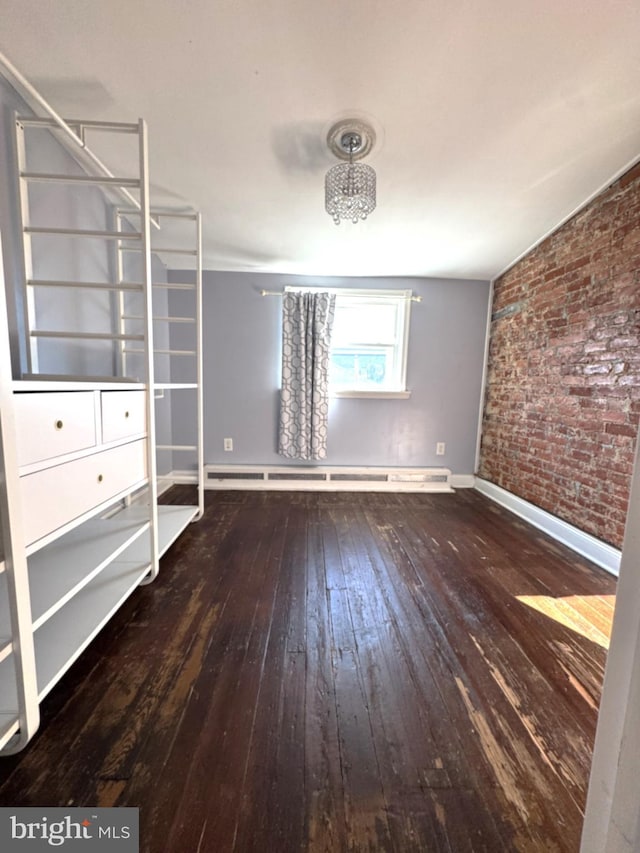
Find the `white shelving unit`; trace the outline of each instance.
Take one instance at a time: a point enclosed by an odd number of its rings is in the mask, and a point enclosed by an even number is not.
[[[198,506],[184,505],[158,505],[157,510],[159,518],[158,525],[158,547],[160,558],[167,551],[188,525],[192,521],[197,520]],[[135,505],[131,505],[120,513],[118,519],[123,517],[140,521],[144,520],[144,508]]]
[[[33,632],[35,656],[37,703],[43,699],[109,619],[149,572],[148,547],[136,547],[138,538],[148,527],[129,525],[128,535],[135,537],[131,545],[114,553],[107,547],[92,550],[85,547],[77,550],[73,538],[57,551],[60,563],[49,562],[49,550],[39,552],[40,558],[28,572],[32,590],[45,574],[49,579],[55,572],[58,576],[38,595],[31,595],[34,608]],[[15,662],[13,654],[7,654],[0,663],[0,683],[4,708],[17,708],[19,704],[16,690],[11,688],[15,683]],[[0,722],[0,743],[4,743],[19,730],[18,715],[7,713]],[[79,561],[86,558],[87,562],[83,564]]]
[[[0,236],[0,279],[3,297],[0,301],[0,469],[0,529],[1,535],[0,588],[6,616],[0,629],[0,746],[7,753],[16,752],[25,746],[39,726],[39,708],[37,696],[35,651],[32,624],[30,592],[20,492],[10,361],[10,352],[4,288],[1,235]]]
[[[38,704],[128,596],[153,573],[152,521],[148,506],[136,507],[135,512],[120,509],[122,499],[149,485],[146,469],[148,434],[141,435],[140,410],[144,410],[147,389],[140,385],[112,387],[109,383],[64,383],[64,392],[55,388],[57,383],[13,382],[3,393],[3,423],[13,414],[13,435],[3,428],[3,446],[15,459],[10,480],[6,470],[5,478],[13,488],[9,511],[23,522],[3,525],[3,541],[11,543],[14,559],[0,575],[0,744],[8,753],[24,746],[35,730],[33,726],[25,733],[23,719],[37,719]],[[16,621],[15,613],[21,606],[26,614],[21,624]],[[21,683],[28,685],[29,691],[20,690]],[[32,657],[25,661],[25,649]]]
[[[152,303],[156,303],[153,295],[175,291],[188,291],[192,297],[190,313],[175,315],[168,309],[162,315],[153,310],[154,341],[163,340],[165,345],[154,344],[154,397],[158,406],[169,397],[170,409],[177,405],[190,411],[195,437],[193,442],[156,443],[156,453],[169,453],[191,463],[185,474],[183,462],[178,473],[174,470],[157,476],[159,486],[193,482],[197,487],[197,503],[191,507],[184,507],[185,528],[190,521],[201,519],[204,509],[203,397],[202,392],[202,227],[200,214],[196,212],[178,212],[161,208],[151,208],[150,216],[160,227],[151,237],[152,252],[162,259],[175,257],[190,259],[195,269],[194,282],[151,281]],[[119,335],[121,372],[125,375],[130,372],[129,366],[143,356],[139,346],[129,341],[138,332],[142,317],[129,309],[130,294],[122,290],[119,295]],[[116,269],[119,283],[127,281],[127,258],[137,251],[127,239],[117,243]],[[115,229],[127,235],[131,221],[137,221],[141,215],[135,208],[119,208],[115,213]],[[159,513],[159,529],[167,522],[170,532],[176,528],[177,513],[171,513],[171,524],[166,510]],[[173,346],[172,339],[176,327],[181,327],[182,336],[189,340],[181,346]],[[174,225],[171,245],[167,245],[163,226]]]
[[[193,225],[194,237],[188,251],[197,267],[192,317],[153,316],[151,233],[171,211],[150,211],[146,125],[142,122],[127,124],[62,120],[0,55],[0,69],[37,114],[15,119],[19,198],[16,214],[22,238],[24,268],[22,321],[26,363],[20,380],[11,376],[6,298],[0,300],[0,515],[2,533],[0,567],[0,754],[15,753],[27,744],[39,725],[39,704],[135,588],[156,578],[161,557],[190,522],[202,517],[203,506],[200,217],[198,213],[180,215]],[[192,480],[198,487],[198,499],[193,506],[158,506],[157,452],[186,453],[185,445],[156,445],[156,398],[169,394],[189,395],[198,440],[188,450],[196,460]],[[98,190],[127,205],[128,215],[114,205],[114,228],[65,227],[32,219],[32,188],[70,186],[77,192]],[[77,245],[96,240],[116,248],[117,264],[105,280],[39,276],[35,241],[71,240]],[[98,133],[126,135],[137,139],[137,174],[115,176],[87,146],[87,135]],[[46,354],[62,347],[110,348],[113,370],[94,376],[50,370]],[[68,150],[83,172],[62,173],[34,167],[29,163],[28,133],[49,133]],[[172,382],[171,360],[184,354],[153,342],[162,323],[170,342],[172,325],[183,324],[193,328],[193,380]],[[43,326],[38,295],[52,290],[72,294],[80,326],[72,326],[73,311],[63,312],[65,325]],[[105,292],[112,313],[110,330],[88,327],[80,307]],[[137,277],[125,279],[122,258],[125,252],[137,256]],[[137,300],[136,314],[128,316],[128,297]],[[170,370],[156,383],[156,371],[164,364]],[[133,357],[136,361],[136,372],[128,370]],[[175,287],[159,281],[158,288]]]

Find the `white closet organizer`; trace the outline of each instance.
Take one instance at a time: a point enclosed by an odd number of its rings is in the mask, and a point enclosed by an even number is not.
[[[170,453],[173,459],[179,458],[179,469],[157,476],[158,482],[164,484],[197,483],[197,520],[202,517],[204,506],[203,403],[202,396],[202,251],[201,216],[196,212],[178,212],[152,207],[150,217],[160,225],[159,232],[151,234],[152,252],[165,261],[177,257],[181,265],[194,266],[195,281],[152,281],[154,344],[154,384],[157,409],[173,402],[183,411],[190,411],[191,432],[180,443],[174,435],[171,442],[156,442],[157,455]],[[130,342],[133,333],[139,330],[143,318],[129,307],[130,295],[125,291],[120,291],[118,304],[119,314],[120,371],[124,375],[136,372],[144,351],[135,343]],[[127,258],[137,254],[137,247],[124,240],[118,242],[117,275],[120,282],[126,281],[125,271]],[[191,309],[190,313],[176,315],[171,312],[169,296],[174,291],[189,292]],[[118,208],[115,213],[115,229],[125,233],[130,222],[140,218],[140,212],[130,208]],[[157,291],[163,295],[167,310],[159,315],[155,310]],[[162,226],[172,226],[172,242],[168,246]]]
[[[0,501],[2,532],[0,571],[0,755],[22,750],[38,728],[39,703],[137,586],[150,582],[158,575],[160,558],[190,522],[201,517],[203,508],[200,215],[149,211],[146,125],[142,120],[135,125],[61,120],[14,69],[0,57],[0,68],[37,115],[16,119],[16,152],[20,195],[16,213],[23,244],[24,267],[22,324],[25,368],[17,381],[11,375],[5,298],[0,300]],[[194,229],[188,250],[197,269],[192,317],[173,317],[167,310],[154,317],[151,232],[173,215],[183,217]],[[79,228],[33,220],[33,201],[43,200],[31,187],[79,188],[98,189],[112,202],[113,227],[96,227],[90,218]],[[111,247],[105,275],[83,277],[82,248],[72,266],[78,275],[43,275],[38,265],[47,254],[46,241],[58,240]],[[194,463],[188,478],[163,473],[168,482],[186,481],[198,484],[198,500],[191,506],[158,505],[157,453],[173,460],[174,454],[191,453]],[[87,146],[86,135],[99,133],[132,135],[137,141],[136,175],[115,176]],[[157,447],[157,409],[173,395],[188,395],[195,438],[187,445],[170,439]],[[27,133],[50,133],[82,168],[47,170],[30,162]],[[187,324],[192,331],[189,380],[173,366],[175,358],[188,358],[171,346],[172,327]],[[94,375],[61,370],[57,347],[71,353],[70,362],[108,364]],[[96,303],[109,309],[108,328],[91,325]],[[51,311],[51,293],[69,301],[73,310]],[[125,253],[136,253],[135,276],[131,277],[122,259]],[[160,411],[168,432],[172,419]],[[40,205],[56,215],[55,204]]]
[[[25,746],[39,725],[39,712],[30,593],[19,479],[13,394],[2,259],[2,246],[0,241],[0,281],[3,286],[3,297],[0,302],[0,542],[0,598],[2,615],[0,619],[0,745],[8,752],[14,752]],[[10,748],[5,746],[11,740]]]
[[[28,598],[29,624],[17,633],[11,611],[7,568],[0,576],[0,691],[3,715],[0,719],[0,744],[6,744],[21,726],[15,650],[28,639],[33,644],[34,660],[28,670],[22,665],[21,677],[32,685],[32,702],[40,702],[125,599],[151,571],[151,520],[119,510],[118,502],[147,484],[145,387],[86,386],[82,383],[58,383],[58,391],[44,390],[45,382],[14,383],[13,398],[17,471],[17,505],[22,518],[21,548],[27,563],[20,596]],[[15,544],[15,530],[10,535]]]

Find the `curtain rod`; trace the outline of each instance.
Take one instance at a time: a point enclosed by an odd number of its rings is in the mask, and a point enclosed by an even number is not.
[[[263,289],[259,291],[261,296],[283,296],[286,291],[272,291]],[[412,294],[410,297],[404,297],[409,299],[413,302],[422,302],[422,296]],[[381,293],[377,298],[399,298],[389,294]],[[339,289],[330,289],[330,291],[339,294]],[[370,291],[368,295],[372,295]],[[321,288],[317,289],[321,291]]]

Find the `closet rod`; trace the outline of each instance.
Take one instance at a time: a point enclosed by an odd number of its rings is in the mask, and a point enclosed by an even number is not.
[[[193,382],[182,382],[178,383],[166,382],[157,382],[154,389],[163,391],[166,390],[172,391],[173,390],[197,390],[198,388],[197,383]]]
[[[27,285],[33,287],[46,287],[79,288],[120,291],[143,291],[143,284],[121,282],[115,283],[84,281],[44,280],[28,279]]]
[[[191,317],[175,316],[157,316],[153,315],[153,320],[158,322],[179,323],[184,323],[191,324],[195,323],[195,318]],[[144,319],[141,315],[122,315],[123,320],[139,321]]]
[[[197,214],[193,213],[176,213],[166,209],[158,208],[153,207],[150,211],[151,215],[158,218],[163,218],[184,219],[194,221],[197,219]],[[140,215],[138,210],[123,208],[119,208],[118,213],[125,216],[134,215]]]
[[[138,132],[138,125],[134,123],[106,122],[89,120],[63,119],[58,119],[42,117],[31,117],[19,116],[20,123],[28,127],[60,127],[60,121],[62,121],[70,128],[76,128],[80,129],[84,128],[134,134]]]
[[[23,229],[25,233],[37,235],[62,236],[77,237],[92,237],[115,240],[140,240],[142,235],[138,232],[123,232],[100,230],[74,229],[29,226]],[[141,251],[139,247],[135,247],[135,251]]]
[[[165,254],[185,255],[190,256],[196,256],[197,252],[194,250],[155,246],[151,248],[152,253],[160,255]],[[119,246],[120,251],[141,251],[140,247],[130,246]],[[125,233],[121,235],[124,239],[128,239],[127,234]]]
[[[58,331],[48,330],[34,330],[30,332],[30,336],[37,337],[75,339],[100,340],[125,340],[140,341],[144,340],[144,335],[138,334],[99,333],[89,332]]]
[[[37,387],[38,382],[42,383],[55,382],[61,383],[70,382],[74,384],[80,383],[103,383],[107,385],[118,384],[133,386],[140,389],[142,385],[142,380],[136,377],[105,375],[77,375],[72,377],[68,374],[22,373],[22,380],[28,380],[29,384],[29,391],[49,390],[49,388]]]
[[[135,178],[117,177],[78,175],[69,175],[50,173],[26,172],[20,172],[20,178],[33,182],[44,182],[97,185],[123,187],[139,188],[140,184],[140,180]]]
[[[154,349],[154,354],[161,354],[181,356],[195,356],[197,351],[189,350],[160,349],[159,349]],[[144,350],[132,348],[126,348],[122,351],[129,354],[144,354]]]
[[[185,290],[195,290],[197,285],[193,283],[179,282],[153,282],[153,287],[158,288],[166,289]]]

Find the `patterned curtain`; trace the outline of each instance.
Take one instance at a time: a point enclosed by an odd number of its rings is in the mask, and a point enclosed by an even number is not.
[[[331,332],[335,308],[335,293],[284,292],[283,297],[282,381],[280,410],[279,453],[285,457],[304,460],[319,460],[326,456],[328,412],[328,382]]]

